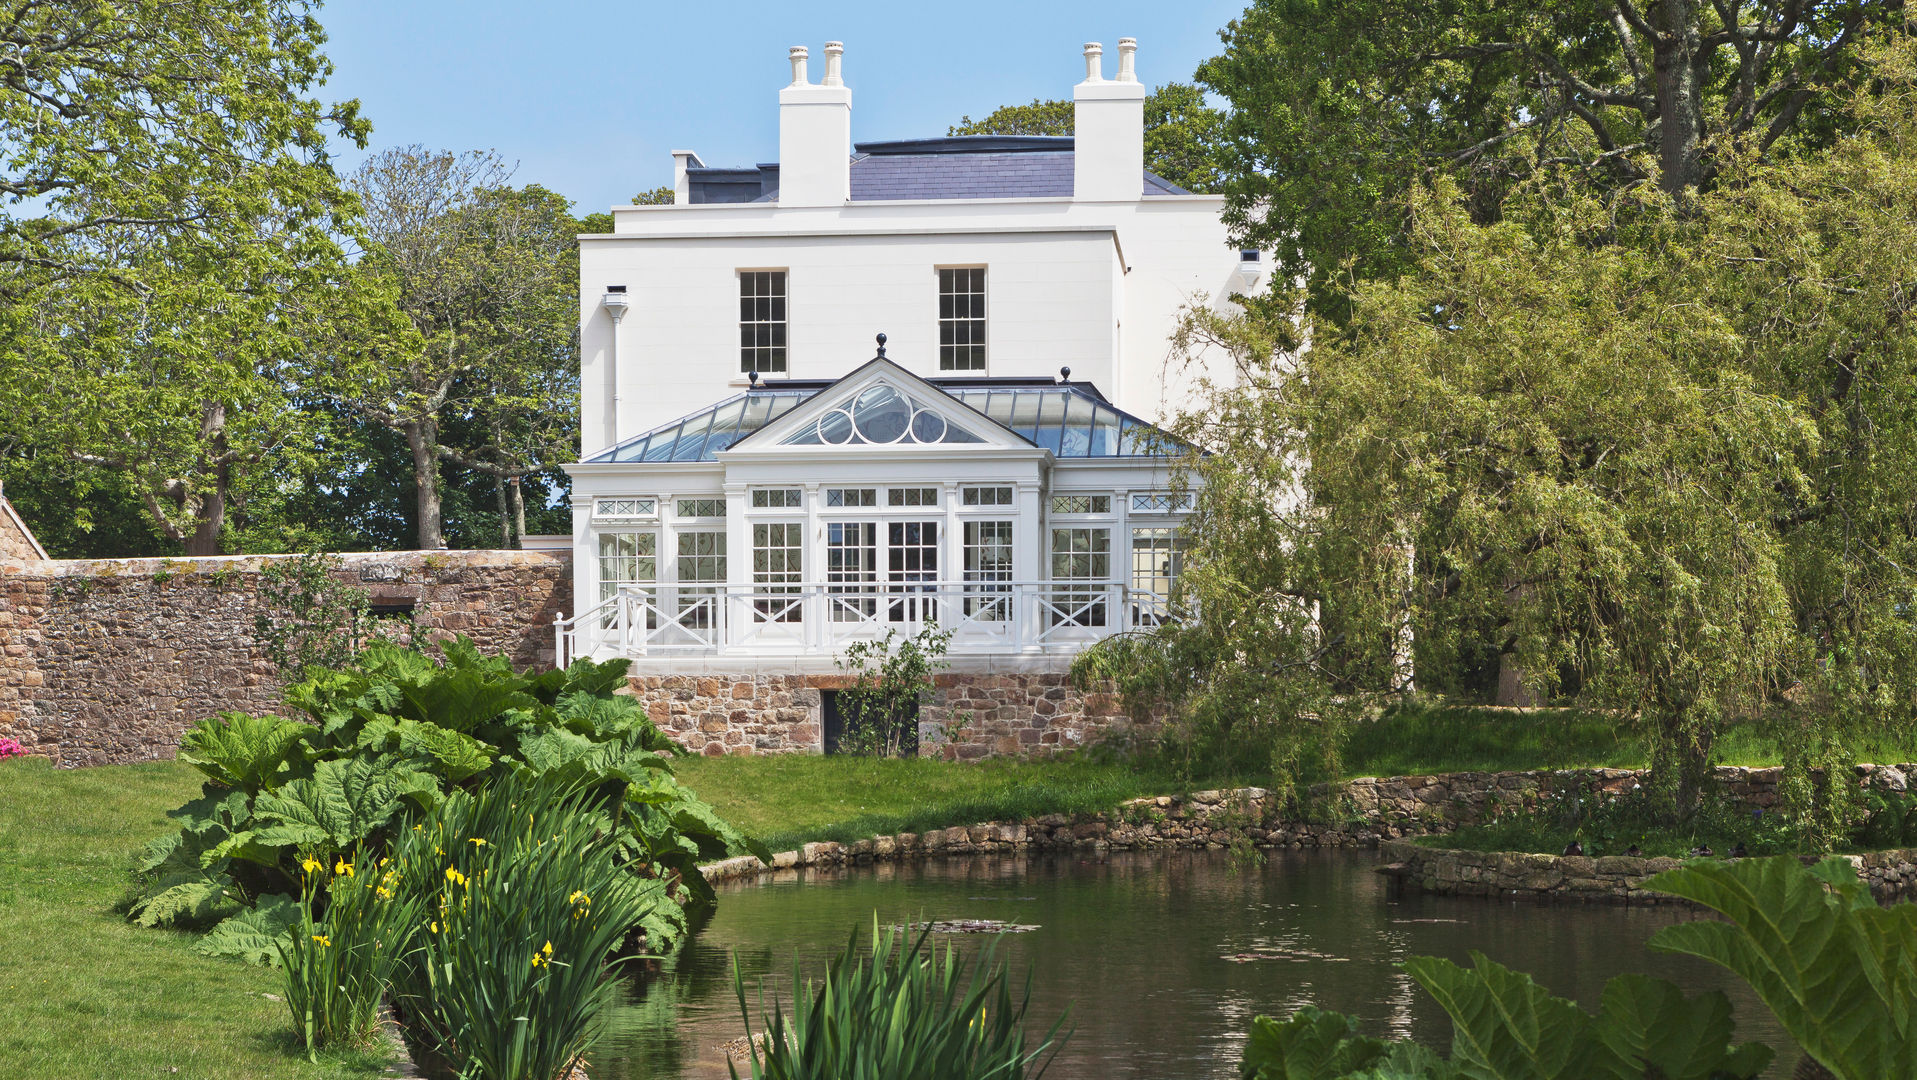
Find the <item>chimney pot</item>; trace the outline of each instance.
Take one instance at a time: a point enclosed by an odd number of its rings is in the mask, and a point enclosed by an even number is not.
[[[828,41],[824,47],[826,66],[822,85],[835,87],[843,85],[842,68],[843,43],[838,41]]]
[[[1083,47],[1084,56],[1086,63],[1086,82],[1102,82],[1102,44],[1098,42],[1086,42]]]
[[[1116,77],[1117,82],[1133,83],[1137,82],[1134,59],[1137,48],[1136,38],[1123,37],[1119,39],[1118,48],[1120,56],[1119,67]]]
[[[794,46],[789,49],[789,59],[792,70],[792,81],[790,85],[795,87],[810,85],[807,72],[808,49],[804,46]]]

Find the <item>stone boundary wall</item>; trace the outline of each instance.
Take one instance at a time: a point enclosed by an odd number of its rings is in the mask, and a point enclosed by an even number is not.
[[[1132,721],[1114,693],[1081,693],[1064,672],[981,673],[943,672],[936,675],[930,699],[920,707],[920,754],[951,760],[974,760],[990,756],[1036,756],[1076,748],[1131,729]],[[849,688],[853,678],[836,674],[711,674],[689,675],[634,674],[628,683],[655,723],[692,751],[712,756],[823,752],[822,692]]]
[[[1388,840],[1380,845],[1381,871],[1402,879],[1407,886],[1438,894],[1530,901],[1568,901],[1635,904],[1675,904],[1689,906],[1688,902],[1640,888],[1645,879],[1683,864],[1680,859],[1615,856],[1572,856],[1433,848],[1410,840]],[[1917,848],[1847,856],[1879,901],[1891,901],[1917,895]]]
[[[1407,837],[1446,833],[1481,820],[1492,808],[1530,806],[1546,793],[1595,784],[1616,791],[1626,790],[1643,775],[1635,770],[1598,769],[1454,774],[1355,779],[1339,790],[1321,785],[1312,794],[1342,812],[1326,823],[1276,820],[1276,804],[1266,789],[1254,787],[1132,799],[1109,811],[1073,816],[1056,814],[1014,822],[991,822],[875,837],[849,844],[818,842],[776,854],[769,866],[750,856],[721,860],[701,868],[709,882],[755,876],[805,867],[871,863],[947,855],[1002,854],[1066,850],[1107,851],[1185,848],[1223,849],[1241,836],[1257,848],[1382,847],[1393,853],[1387,861],[1408,864],[1414,861],[1399,848],[1425,855],[1438,849],[1403,843]],[[1725,793],[1752,807],[1775,806],[1780,768],[1718,767],[1716,781]],[[1917,890],[1917,866],[1872,854],[1859,867],[1867,876]],[[1621,868],[1618,863],[1589,858],[1591,875],[1582,862],[1560,870],[1551,891],[1569,894],[1562,882],[1600,880],[1595,864],[1604,861],[1607,875]],[[1858,767],[1872,782],[1897,790],[1916,765]],[[1631,869],[1642,877],[1677,864],[1675,860],[1626,860],[1658,867]],[[1464,852],[1455,854],[1524,860],[1566,857]],[[1436,875],[1400,868],[1397,876],[1440,884]]]
[[[261,567],[285,555],[204,558],[0,562],[0,732],[65,767],[172,758],[180,734],[194,722],[224,710],[278,712],[283,681],[254,638]],[[413,606],[415,626],[437,641],[464,633],[486,650],[506,654],[521,668],[554,661],[553,617],[572,609],[570,552],[447,551],[343,554],[341,579],[369,590],[374,605]]]

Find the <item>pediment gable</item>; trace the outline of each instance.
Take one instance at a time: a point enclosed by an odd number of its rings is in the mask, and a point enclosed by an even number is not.
[[[965,446],[980,448],[1033,449],[1033,443],[889,360],[879,356],[736,445],[736,450],[763,451],[773,447],[846,449],[854,447]]]

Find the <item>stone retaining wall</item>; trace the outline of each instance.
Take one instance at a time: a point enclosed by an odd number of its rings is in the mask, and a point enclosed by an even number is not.
[[[209,558],[0,562],[0,732],[63,766],[104,764],[173,757],[180,734],[195,721],[224,710],[277,712],[283,680],[254,640],[261,567],[275,556]],[[571,608],[570,552],[451,551],[344,554],[342,578],[369,591],[375,604],[413,605],[415,625],[437,640],[464,633],[488,651],[506,654],[520,667],[553,662],[553,618]]]
[[[920,755],[970,761],[989,756],[1034,756],[1075,748],[1130,728],[1131,721],[1114,693],[1080,693],[1064,672],[975,673],[946,671],[935,676],[931,697],[920,707]],[[853,679],[840,674],[706,674],[690,675],[635,674],[628,682],[655,722],[689,749],[709,755],[823,752],[822,692],[851,687]]]
[[[1395,825],[1362,822],[1318,824],[1266,820],[1273,801],[1265,788],[1201,791],[1187,797],[1163,796],[1133,799],[1110,811],[1078,816],[1056,814],[1014,822],[994,822],[878,837],[847,844],[820,842],[776,854],[769,867],[750,856],[719,861],[702,868],[709,882],[801,867],[858,864],[948,855],[999,854],[1066,850],[1107,851],[1194,848],[1224,849],[1239,835],[1261,848],[1374,847],[1382,837],[1404,835]]]
[[[1447,833],[1499,810],[1534,805],[1543,795],[1562,790],[1627,790],[1643,776],[1635,770],[1598,769],[1457,774],[1356,779],[1336,789],[1321,784],[1312,794],[1332,814],[1325,820],[1309,822],[1278,820],[1276,802],[1264,788],[1245,788],[1133,799],[1110,811],[1078,816],[1051,815],[1014,822],[992,822],[876,837],[850,844],[819,842],[776,854],[769,867],[751,856],[728,859],[703,867],[707,879],[715,881],[810,866],[835,866],[949,855],[1000,854],[1064,850],[1106,851],[1169,848],[1223,848],[1240,838],[1258,848],[1384,847],[1399,876],[1434,889],[1473,895],[1500,895],[1508,891],[1648,900],[1634,882],[1676,864],[1676,860],[1611,859],[1467,852],[1440,875],[1433,848],[1408,843],[1407,837]],[[1779,768],[1719,767],[1715,780],[1725,794],[1755,808],[1776,805]],[[1859,867],[1876,888],[1917,890],[1917,852],[1863,856]],[[1874,783],[1900,790],[1915,765],[1858,767]]]
[[[1438,894],[1534,901],[1556,900],[1640,904],[1676,904],[1685,902],[1640,888],[1643,880],[1682,864],[1680,859],[1615,856],[1572,856],[1434,848],[1408,840],[1388,840],[1379,845],[1384,871],[1402,879],[1407,886]],[[1917,895],[1917,850],[1906,849],[1847,856],[1881,902]]]

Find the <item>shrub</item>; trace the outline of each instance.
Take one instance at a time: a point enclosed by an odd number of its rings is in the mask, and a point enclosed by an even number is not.
[[[425,928],[418,951],[402,968],[395,988],[410,1039],[462,1076],[482,1076],[492,1080],[554,1080],[591,1047],[607,994],[610,957],[634,926],[661,932],[656,913],[675,908],[662,881],[630,873],[608,812],[588,787],[522,773],[492,781],[474,793],[453,792],[402,835],[394,850],[398,893],[423,900]]]
[[[816,988],[808,979],[796,993],[791,1022],[776,1004],[769,1015],[760,1004],[764,1041],[750,1039],[752,1022],[742,976],[734,964],[735,989],[748,1032],[751,1075],[755,1080],[877,1080],[908,1077],[927,1080],[1037,1080],[1068,1036],[1060,1036],[1061,1017],[1034,1049],[1027,1049],[1023,1021],[1029,1002],[1029,986],[1015,999],[1004,968],[990,946],[969,966],[949,944],[943,953],[927,946],[929,929],[900,949],[904,928],[881,928],[874,917],[869,953],[861,954],[855,934]],[[801,987],[796,959],[792,986]],[[728,1062],[734,1080],[739,1072]]]
[[[26,751],[20,742],[12,738],[0,738],[0,760],[26,755]]]
[[[871,757],[900,757],[917,748],[918,707],[933,689],[933,675],[948,666],[945,656],[953,633],[930,625],[908,638],[900,638],[889,628],[882,639],[855,642],[834,663],[853,678],[850,686],[839,692],[844,726],[839,746],[843,753]]]
[[[627,663],[578,661],[566,669],[523,675],[462,639],[444,645],[444,663],[389,643],[373,642],[346,670],[313,672],[286,695],[312,722],[229,714],[197,724],[182,739],[180,756],[207,776],[201,797],[172,812],[182,829],[150,846],[138,868],[147,881],[130,914],[145,925],[203,926],[253,910],[263,897],[299,895],[305,854],[330,862],[340,852],[358,848],[374,859],[385,857],[403,816],[429,810],[450,792],[475,789],[490,779],[525,772],[580,786],[619,827],[617,842],[638,873],[662,879],[687,902],[708,902],[713,894],[697,871],[698,862],[740,849],[767,857],[762,846],[735,831],[672,776],[671,758],[683,751],[653,725],[635,699],[612,692],[623,683]],[[676,908],[654,920],[655,946],[664,947],[683,930]]]
[[[1548,994],[1531,979],[1474,954],[1473,969],[1428,957],[1407,961],[1406,969],[1438,1002],[1453,1022],[1449,1059],[1407,1043],[1388,1043],[1357,1034],[1355,1020],[1309,1008],[1284,1021],[1256,1018],[1241,1067],[1243,1080],[1330,1080],[1507,1077],[1607,1080],[1747,1078],[1762,1074],[1773,1054],[1760,1044],[1734,1045],[1730,1000],[1717,991],[1687,998],[1672,983],[1640,975],[1619,976],[1606,985],[1597,1015]],[[1789,857],[1721,862],[1701,860],[1650,878],[1644,887],[1693,901],[1721,916],[1664,927],[1651,940],[1652,949],[1710,959],[1743,978],[1805,1053],[1792,1075],[1850,1080],[1917,1076],[1917,1020],[1909,1005],[1917,996],[1917,904],[1878,908],[1848,860],[1828,859],[1808,869]]]
[[[362,850],[335,859],[331,865],[309,854],[301,860],[305,881],[291,934],[276,947],[285,972],[286,1000],[296,1031],[313,1061],[319,1048],[362,1046],[372,1041],[378,1030],[378,1011],[398,968],[409,956],[421,925],[422,899],[399,888],[401,871],[389,858],[370,863]],[[315,921],[312,913],[323,906],[325,918]]]

